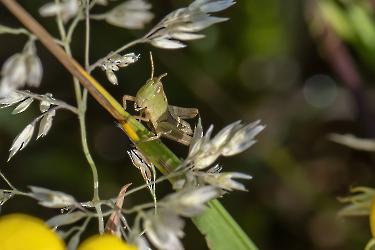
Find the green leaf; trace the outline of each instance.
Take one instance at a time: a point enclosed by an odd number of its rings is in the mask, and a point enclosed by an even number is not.
[[[211,208],[206,210],[204,214],[197,216],[192,219],[195,224],[202,234],[205,235],[207,244],[210,249],[217,250],[225,250],[229,249],[244,250],[254,250],[258,249],[250,239],[221,204],[218,200],[213,200],[208,202]]]
[[[326,20],[330,23],[333,28],[341,38],[348,41],[352,41],[356,39],[357,38],[352,26],[348,19],[347,15],[344,10],[340,7],[333,1],[328,1],[322,0],[324,1],[318,1],[318,4]]]
[[[366,47],[371,49],[375,49],[375,25],[368,13],[362,8],[357,5],[353,5],[349,7],[348,12],[348,19],[350,20],[355,31]]]

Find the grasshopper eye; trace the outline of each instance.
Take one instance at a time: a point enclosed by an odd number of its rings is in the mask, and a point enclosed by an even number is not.
[[[163,87],[160,83],[160,85],[158,85],[155,89],[154,93],[157,94],[159,94],[163,92]]]

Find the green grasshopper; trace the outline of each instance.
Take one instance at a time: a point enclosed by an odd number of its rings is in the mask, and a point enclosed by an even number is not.
[[[140,141],[137,144],[157,139],[163,136],[189,146],[193,135],[193,132],[189,124],[182,119],[189,119],[193,118],[198,114],[198,110],[194,108],[184,108],[168,105],[167,99],[163,90],[161,79],[168,74],[164,73],[158,77],[154,77],[154,68],[152,56],[150,52],[152,71],[151,78],[146,83],[138,92],[135,97],[127,95],[124,95],[123,100],[123,106],[126,111],[126,101],[134,101],[134,107],[136,111],[140,111],[140,116],[133,116],[133,118],[149,122],[150,127],[155,133],[157,135]]]

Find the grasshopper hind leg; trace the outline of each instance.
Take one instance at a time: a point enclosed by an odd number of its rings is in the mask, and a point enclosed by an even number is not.
[[[165,137],[178,142],[187,146],[189,146],[192,138],[192,133],[190,134],[188,130],[185,131],[180,129],[180,128],[173,124],[166,122],[161,122],[160,124],[159,122],[157,129],[157,133],[164,132],[164,135]]]

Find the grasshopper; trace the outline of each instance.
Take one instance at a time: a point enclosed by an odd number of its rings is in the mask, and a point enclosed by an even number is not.
[[[193,118],[198,114],[198,110],[194,108],[184,108],[168,105],[167,99],[163,90],[161,79],[168,74],[166,72],[158,77],[154,77],[154,66],[151,52],[150,54],[152,70],[151,77],[146,83],[138,92],[135,97],[127,95],[124,95],[123,100],[123,106],[126,111],[126,101],[134,101],[134,107],[136,111],[140,111],[140,116],[134,116],[131,118],[142,120],[148,122],[150,127],[156,135],[152,137],[142,140],[136,144],[158,139],[163,136],[188,146],[190,144],[193,134],[193,132],[189,124],[182,119],[189,119]]]

